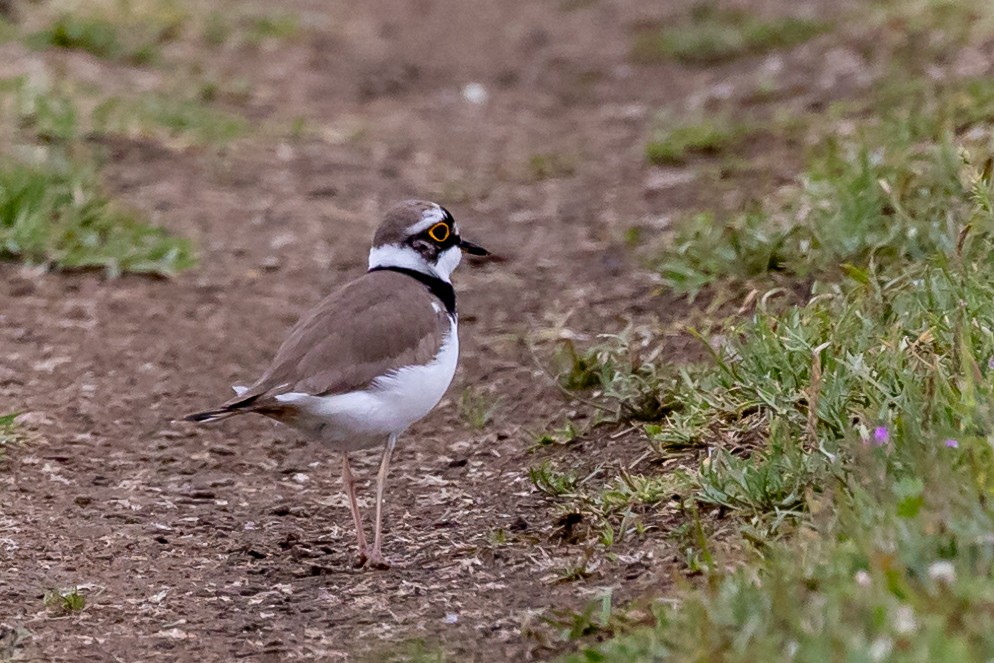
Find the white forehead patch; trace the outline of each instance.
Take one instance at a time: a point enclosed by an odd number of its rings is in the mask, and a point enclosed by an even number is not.
[[[424,231],[439,222],[445,220],[445,212],[439,205],[434,204],[423,212],[422,212],[420,221],[408,227],[407,234],[414,235]]]

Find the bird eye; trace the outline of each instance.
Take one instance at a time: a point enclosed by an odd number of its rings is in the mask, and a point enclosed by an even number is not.
[[[450,232],[449,226],[445,223],[437,223],[428,230],[429,236],[435,241],[439,243],[443,243],[449,238]]]

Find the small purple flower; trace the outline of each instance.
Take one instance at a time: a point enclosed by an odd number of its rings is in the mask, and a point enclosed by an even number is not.
[[[990,357],[987,363],[988,367],[988,368],[994,370],[994,357]]]
[[[950,438],[951,439],[946,439],[944,443],[945,447],[950,448],[958,448],[959,444],[958,440]]]
[[[887,444],[889,440],[889,429],[885,426],[878,426],[873,430],[872,437],[872,442],[874,446],[883,446]]]

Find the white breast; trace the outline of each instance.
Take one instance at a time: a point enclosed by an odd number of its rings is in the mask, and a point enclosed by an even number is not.
[[[276,397],[280,401],[292,403],[310,416],[301,426],[336,449],[347,450],[363,448],[380,444],[388,435],[398,434],[426,415],[438,404],[451,382],[457,366],[459,350],[457,320],[451,319],[449,332],[444,338],[439,351],[432,361],[425,365],[404,367],[378,378],[365,390],[330,396],[314,396],[302,393],[289,393]]]

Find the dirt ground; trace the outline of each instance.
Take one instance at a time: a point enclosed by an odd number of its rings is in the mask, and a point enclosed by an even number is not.
[[[759,159],[745,186],[724,186],[695,161],[686,167],[651,168],[642,153],[659,111],[681,114],[757,106],[749,99],[765,67],[779,66],[787,86],[776,104],[814,107],[855,83],[857,55],[820,38],[784,53],[709,67],[629,63],[632,30],[684,15],[691,3],[420,0],[338,4],[294,0],[286,5],[305,15],[306,36],[269,51],[226,52],[210,65],[219,73],[251,79],[253,93],[237,110],[261,125],[302,118],[311,130],[293,141],[255,135],[219,151],[117,139],[105,144],[107,189],[200,246],[200,265],[170,281],[128,277],[109,283],[97,274],[40,274],[11,263],[0,264],[0,404],[21,413],[29,442],[9,453],[0,472],[0,621],[31,633],[16,655],[38,661],[382,660],[395,644],[421,638],[456,661],[526,660],[554,655],[560,645],[533,634],[551,607],[579,608],[610,587],[617,602],[667,591],[676,553],[662,534],[619,547],[618,562],[605,563],[580,582],[555,582],[561,571],[583,555],[583,547],[556,542],[557,512],[528,481],[534,437],[572,407],[535,363],[526,341],[548,362],[557,335],[583,339],[622,329],[630,319],[671,322],[693,313],[660,287],[623,239],[632,226],[658,235],[682,209],[736,204],[792,174],[782,147],[745,146]],[[458,378],[440,407],[402,439],[387,485],[385,553],[398,564],[386,573],[352,569],[354,534],[340,485],[338,457],[261,418],[240,418],[206,429],[175,422],[179,416],[227,398],[230,386],[256,377],[294,320],[331,288],[363,271],[371,233],[383,208],[409,195],[434,199],[451,209],[465,236],[502,255],[504,261],[464,265],[456,274],[463,351]],[[84,79],[135,81],[150,74],[76,53],[31,54]],[[482,432],[459,416],[458,397],[468,387],[497,401],[496,417]],[[604,434],[575,447],[573,456],[635,458],[638,440]],[[83,613],[58,618],[44,608],[46,589],[80,586],[89,599]],[[369,508],[378,453],[356,454],[363,504]],[[468,101],[463,89],[476,82],[487,92],[484,103]]]

